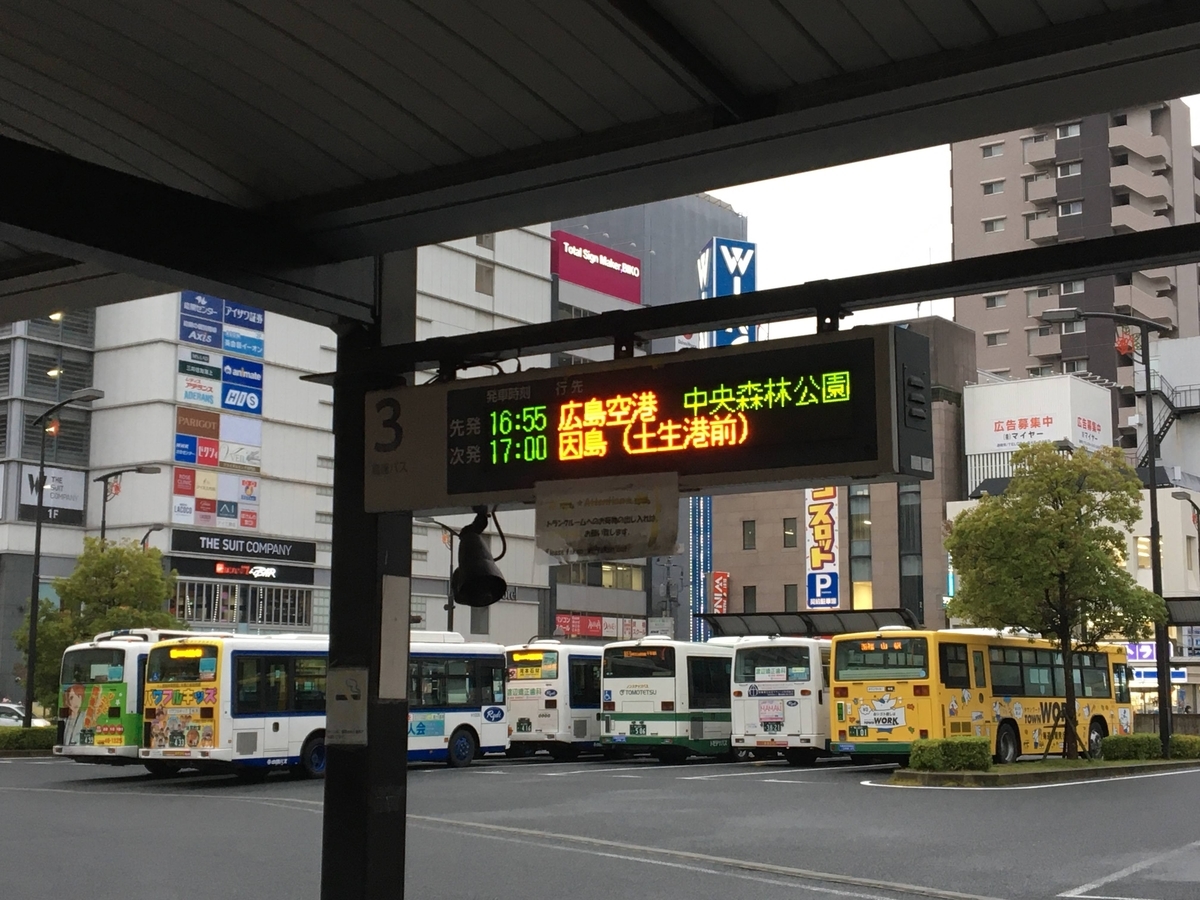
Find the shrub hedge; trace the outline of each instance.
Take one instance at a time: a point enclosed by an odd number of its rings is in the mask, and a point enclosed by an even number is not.
[[[1139,733],[1131,735],[1110,735],[1103,738],[1101,744],[1101,752],[1104,760],[1144,760],[1160,758],[1162,754],[1162,745],[1158,734]]]
[[[57,727],[35,727],[28,729],[17,727],[0,727],[0,752],[16,750],[51,750],[55,744],[57,735]]]
[[[1200,759],[1200,736],[1173,734],[1170,740],[1170,754],[1173,759]]]
[[[983,737],[959,737],[946,739],[920,739],[913,742],[910,755],[909,765],[911,769],[925,771],[989,771],[992,765],[992,749],[990,739]]]

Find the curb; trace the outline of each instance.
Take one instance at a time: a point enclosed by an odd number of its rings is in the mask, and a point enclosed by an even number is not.
[[[8,758],[53,757],[53,751],[49,749],[39,750],[0,750],[0,759]]]
[[[1116,777],[1141,774],[1152,771],[1200,769],[1200,760],[1175,761],[1150,761],[1125,765],[1076,768],[1027,772],[924,772],[907,769],[898,770],[892,774],[889,784],[909,786],[965,787],[984,787],[1047,784],[1088,780],[1102,780]]]

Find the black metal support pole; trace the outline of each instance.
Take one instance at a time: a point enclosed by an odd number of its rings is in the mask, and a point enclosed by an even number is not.
[[[36,667],[38,617],[40,610],[40,562],[45,472],[46,434],[43,418],[34,422],[35,427],[41,427],[41,435],[35,518],[35,536],[30,598],[25,701],[23,727],[32,728],[33,707],[35,696],[34,684]]]
[[[454,631],[454,621],[455,605],[452,578],[455,566],[454,553],[454,532],[447,530],[449,537],[449,552],[450,560],[448,573],[447,592],[447,602],[446,606],[447,616],[447,631]]]
[[[1140,325],[1145,383],[1145,405],[1148,449],[1150,538],[1150,549],[1153,592],[1161,598],[1163,594],[1163,585],[1157,493],[1157,441],[1153,410],[1152,372],[1150,358],[1150,329],[1147,324]],[[1163,758],[1170,758],[1170,746],[1172,699],[1171,700],[1169,632],[1166,623],[1155,623],[1156,673],[1158,685],[1159,727]]]
[[[102,547],[104,546],[106,538],[106,513],[108,498],[109,483],[107,479],[102,479],[102,511],[100,537]]]

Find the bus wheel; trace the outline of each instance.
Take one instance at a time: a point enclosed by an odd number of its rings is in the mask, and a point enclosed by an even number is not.
[[[1102,739],[1107,736],[1107,728],[1103,720],[1095,718],[1090,723],[1088,735],[1088,749],[1089,757],[1095,760],[1102,759]]]
[[[1009,764],[1015,762],[1020,754],[1020,741],[1016,730],[1012,724],[1006,722],[1000,726],[997,736],[996,753],[994,759],[996,763]]]
[[[790,749],[785,752],[785,758],[790,766],[798,767],[801,766],[810,767],[815,764],[817,757],[816,751],[800,749]]]
[[[528,748],[525,743],[516,743],[509,746],[505,751],[506,757],[510,759],[518,759],[530,755]]]
[[[453,732],[449,741],[447,761],[449,766],[458,768],[469,766],[476,756],[478,745],[473,733],[468,728],[459,728]]]
[[[156,760],[147,760],[142,763],[152,778],[161,778],[170,777],[178,774],[180,769],[177,765]]]
[[[304,774],[310,778],[323,778],[325,774],[326,760],[326,749],[323,735],[317,734],[309,737],[302,748],[300,756],[300,763]]]

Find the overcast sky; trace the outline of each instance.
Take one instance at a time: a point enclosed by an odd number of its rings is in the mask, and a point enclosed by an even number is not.
[[[758,245],[757,288],[763,289],[946,261],[951,258],[951,224],[950,153],[947,145],[710,192],[749,217],[749,239]],[[843,329],[864,323],[910,318],[918,314],[915,304],[859,313],[843,321]],[[770,325],[771,337],[813,332],[813,319]],[[1192,109],[1192,144],[1200,146],[1200,97],[1183,98]],[[953,301],[946,299],[921,304],[920,313],[953,316]]]

